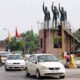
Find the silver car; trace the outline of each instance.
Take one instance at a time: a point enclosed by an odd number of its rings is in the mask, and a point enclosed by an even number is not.
[[[5,69],[6,71],[12,69],[19,69],[24,70],[25,68],[25,62],[23,58],[20,54],[10,54],[12,55],[8,55],[8,56],[5,63]]]

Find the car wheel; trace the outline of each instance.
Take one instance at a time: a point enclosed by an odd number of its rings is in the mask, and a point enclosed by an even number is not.
[[[30,76],[30,73],[28,72],[28,68],[25,69],[26,75],[26,76]]]
[[[65,78],[65,76],[60,76],[60,80],[61,79]]]
[[[39,70],[36,70],[36,78],[39,79],[41,78]]]
[[[5,65],[5,70],[8,71],[7,67]]]

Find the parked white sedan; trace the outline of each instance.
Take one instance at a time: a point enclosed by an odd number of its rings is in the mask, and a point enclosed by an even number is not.
[[[40,78],[42,76],[58,76],[60,78],[64,78],[65,77],[65,73],[66,73],[65,69],[62,63],[60,63],[58,59],[54,56],[51,54],[32,54],[34,55],[30,56],[30,58],[28,58],[27,62],[26,60],[26,68],[25,73],[26,71],[26,76],[32,75],[36,75],[37,78]]]
[[[5,69],[6,71],[10,69],[23,69],[21,70],[25,69],[25,62],[21,55],[19,54],[12,54],[8,55],[8,56],[5,63]]]

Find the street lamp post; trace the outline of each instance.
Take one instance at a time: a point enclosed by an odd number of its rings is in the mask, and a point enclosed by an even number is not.
[[[3,28],[4,31],[5,29],[8,33],[8,52],[10,52],[10,34],[8,29],[7,28]]]

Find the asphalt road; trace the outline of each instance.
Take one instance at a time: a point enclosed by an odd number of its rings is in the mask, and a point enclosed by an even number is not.
[[[5,71],[4,66],[3,66],[1,67],[0,68],[0,80],[37,80],[36,77],[32,76],[31,77],[27,77],[25,76],[25,72],[23,71]],[[66,75],[65,79],[59,79],[47,77],[48,78],[43,77],[45,78],[39,80],[80,80],[80,69],[66,69],[67,72]]]

